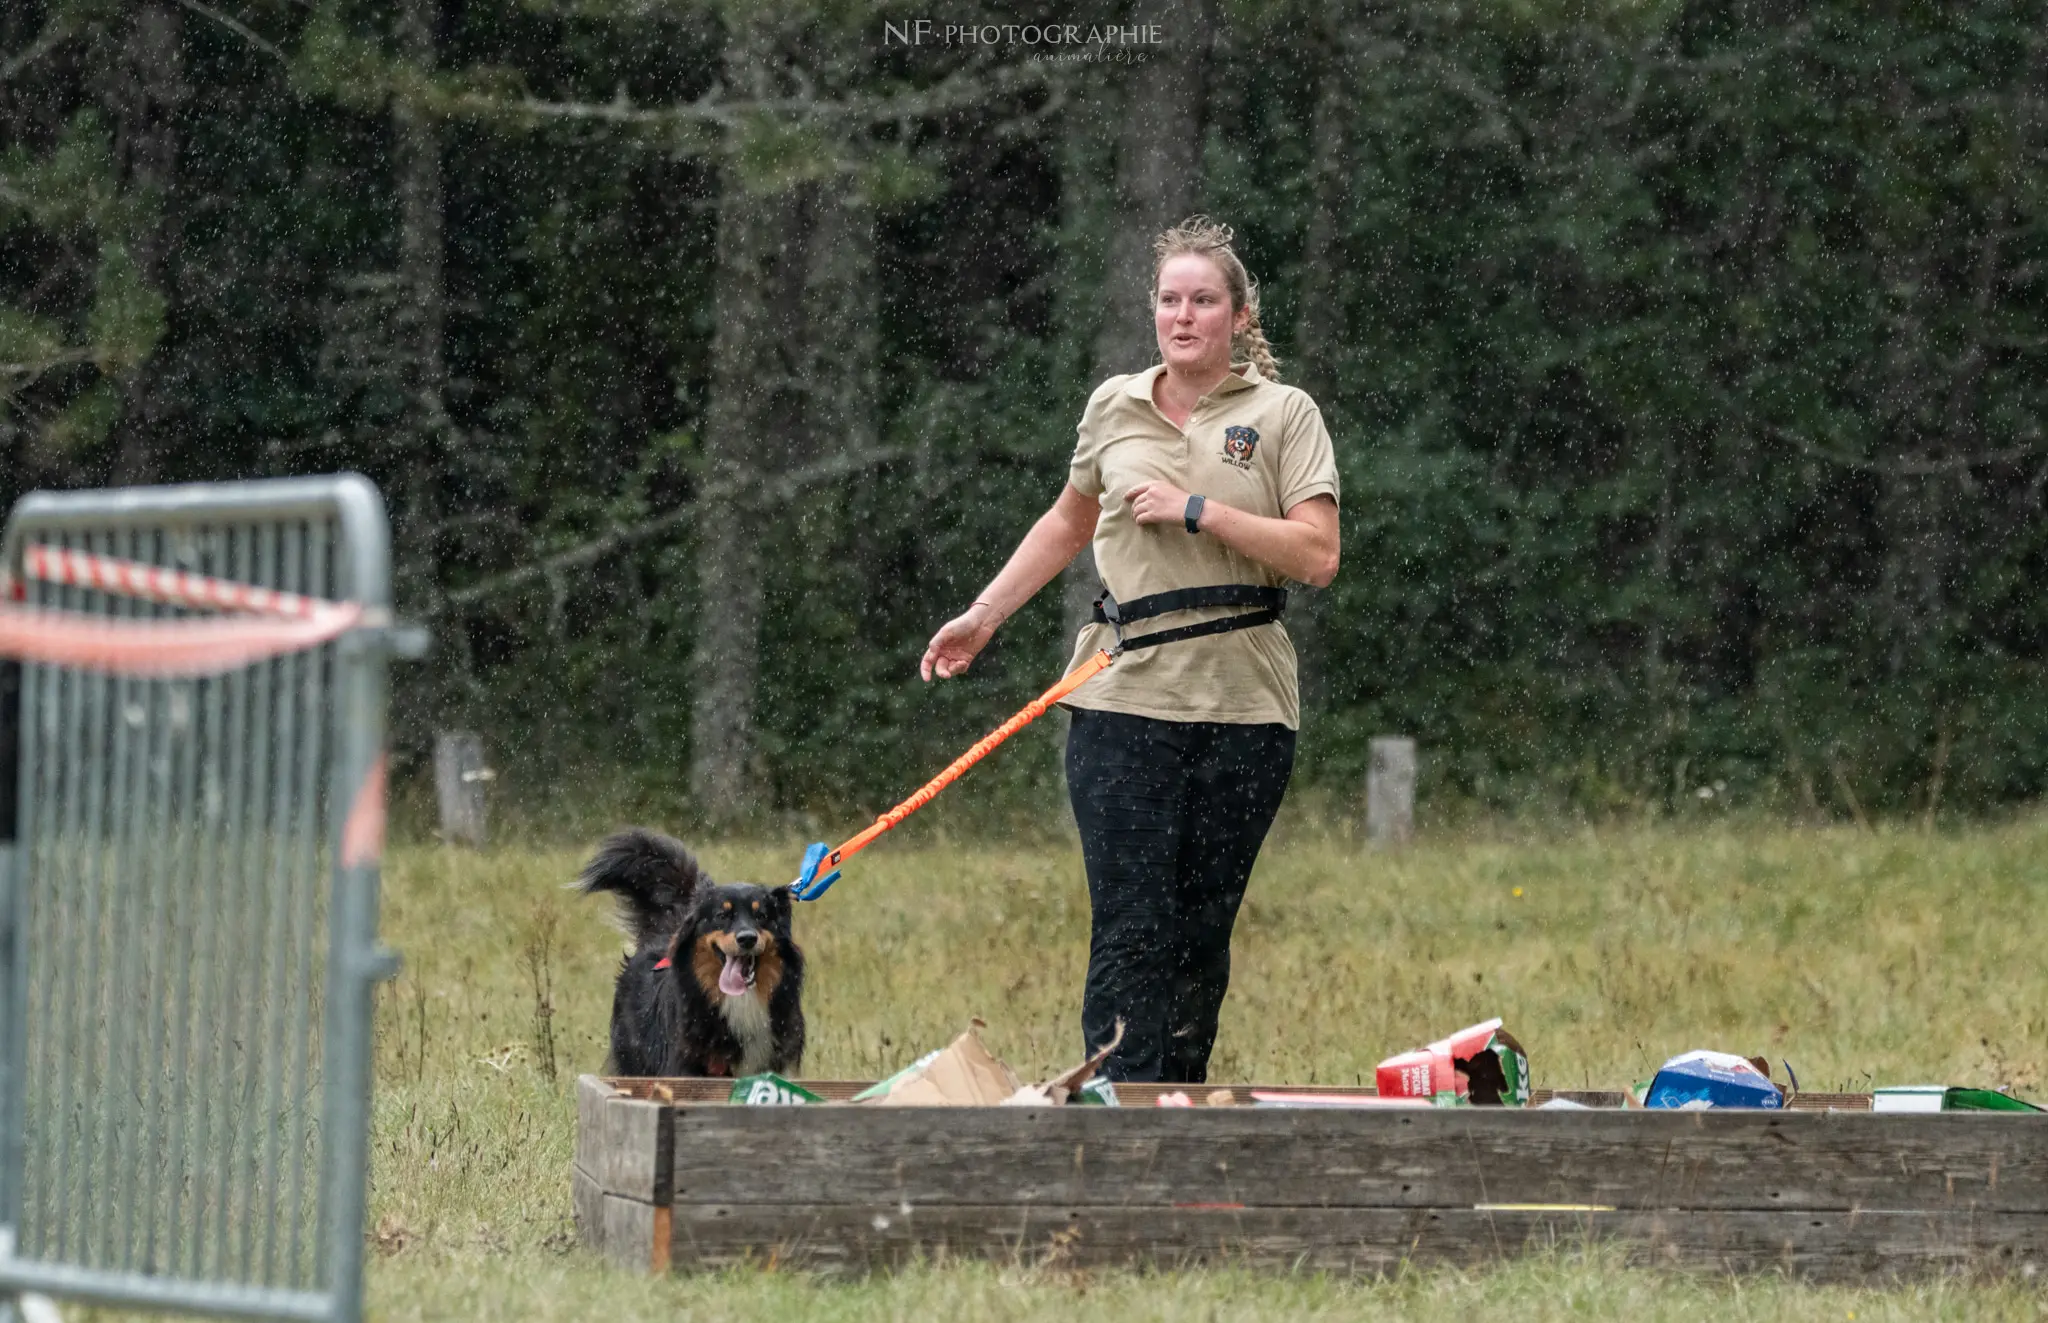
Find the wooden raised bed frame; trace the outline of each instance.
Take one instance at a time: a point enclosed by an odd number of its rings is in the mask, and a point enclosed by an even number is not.
[[[857,1271],[949,1255],[1068,1266],[1230,1264],[1371,1275],[1408,1263],[1474,1265],[1542,1246],[1615,1242],[1632,1262],[1861,1282],[1946,1273],[2031,1276],[2048,1265],[2048,1117],[2013,1114],[1869,1115],[1867,1095],[1803,1096],[1783,1112],[1501,1109],[1369,1110],[1149,1106],[1157,1087],[1119,1086],[1126,1107],[1000,1108],[743,1107],[724,1102],[730,1081],[613,1081],[581,1076],[573,1194],[581,1241],[635,1272],[659,1272],[745,1263]],[[858,1083],[805,1083],[824,1097],[848,1097]]]

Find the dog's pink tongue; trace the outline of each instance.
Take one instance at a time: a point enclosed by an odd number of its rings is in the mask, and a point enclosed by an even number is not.
[[[722,994],[735,997],[746,995],[748,988],[745,973],[738,958],[727,957],[720,974],[718,986]]]

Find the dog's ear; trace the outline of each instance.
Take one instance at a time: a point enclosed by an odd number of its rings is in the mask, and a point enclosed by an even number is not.
[[[787,922],[793,917],[793,885],[786,884],[770,890],[768,894],[769,915],[774,921]]]

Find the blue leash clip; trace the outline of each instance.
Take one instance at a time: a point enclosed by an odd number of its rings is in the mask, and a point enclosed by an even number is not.
[[[830,852],[830,848],[823,842],[817,842],[808,847],[798,876],[790,885],[794,898],[801,901],[811,901],[819,899],[841,876],[841,871],[835,869],[821,878],[817,874]]]

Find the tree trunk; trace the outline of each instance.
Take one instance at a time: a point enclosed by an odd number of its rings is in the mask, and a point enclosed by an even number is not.
[[[821,311],[830,330],[806,337],[801,346],[808,421],[802,453],[790,456],[791,463],[807,463],[823,457],[827,449],[851,452],[873,449],[878,443],[876,421],[880,344],[876,309],[880,306],[876,254],[875,214],[871,201],[858,189],[838,188],[818,192],[812,218],[811,268],[806,277],[806,304]]]
[[[438,521],[440,461],[451,422],[446,403],[445,325],[446,321],[444,209],[441,125],[429,115],[400,99],[392,105],[395,186],[400,212],[397,325],[392,328],[404,368],[407,405],[403,419],[395,531],[397,586],[418,585],[421,590],[434,581],[434,553],[430,531]],[[400,58],[424,76],[437,67],[438,0],[404,0],[395,28]]]
[[[714,822],[739,816],[752,799],[755,688],[762,595],[759,548],[752,519],[743,507],[770,443],[762,431],[770,385],[760,377],[774,360],[769,268],[780,248],[779,199],[751,196],[729,164],[722,184],[714,304],[717,327],[712,348],[712,381],[706,429],[697,551],[699,593],[692,674],[695,680],[691,743],[691,791],[696,808]]]
[[[1288,375],[1329,410],[1337,377],[1336,358],[1344,338],[1343,290],[1337,274],[1343,267],[1339,234],[1340,220],[1347,199],[1352,165],[1350,124],[1355,100],[1357,68],[1349,53],[1356,34],[1349,29],[1363,22],[1351,4],[1326,11],[1318,44],[1324,57],[1311,122],[1311,205],[1301,266],[1300,310],[1295,329],[1295,351]],[[1306,588],[1295,594],[1288,627],[1297,655],[1301,707],[1304,713],[1322,706],[1327,701],[1322,620],[1326,594]]]
[[[1347,6],[1327,12],[1320,44],[1326,61],[1320,73],[1311,123],[1311,204],[1301,265],[1300,309],[1294,334],[1295,366],[1288,375],[1324,403],[1336,380],[1335,357],[1346,335],[1342,299],[1339,226],[1348,198],[1351,173],[1351,120],[1354,110],[1358,71],[1348,52],[1353,35],[1345,28],[1360,21]]]
[[[819,457],[825,447],[858,445],[871,434],[878,345],[873,327],[874,229],[872,209],[841,173],[754,191],[730,158],[721,183],[711,387],[700,503],[691,762],[691,791],[697,810],[716,823],[745,816],[760,803],[756,770],[757,684],[765,589],[761,538],[771,529],[788,536],[787,524],[755,502],[759,481]],[[726,84],[746,96],[789,94],[777,76],[773,11],[747,16],[726,55]]]
[[[1140,371],[1159,360],[1150,311],[1153,237],[1197,208],[1203,193],[1202,150],[1208,60],[1214,25],[1213,0],[1147,0],[1134,6],[1131,22],[1158,24],[1166,41],[1164,51],[1132,70],[1124,82],[1116,153],[1113,215],[1103,304],[1097,325],[1091,386],[1112,375]],[[1063,614],[1069,638],[1085,624],[1100,583],[1091,550],[1085,548],[1062,575]]]
[[[126,191],[154,198],[158,209],[152,222],[139,228],[132,256],[146,285],[163,293],[169,306],[177,305],[171,281],[172,256],[179,248],[180,215],[175,197],[179,148],[179,115],[189,93],[182,56],[183,11],[169,0],[138,0],[124,35],[118,65],[110,74],[105,95],[114,120],[116,160]],[[170,397],[161,380],[160,355],[150,355],[127,372],[119,382],[120,406],[112,481],[120,485],[161,481],[163,457],[167,452]]]

